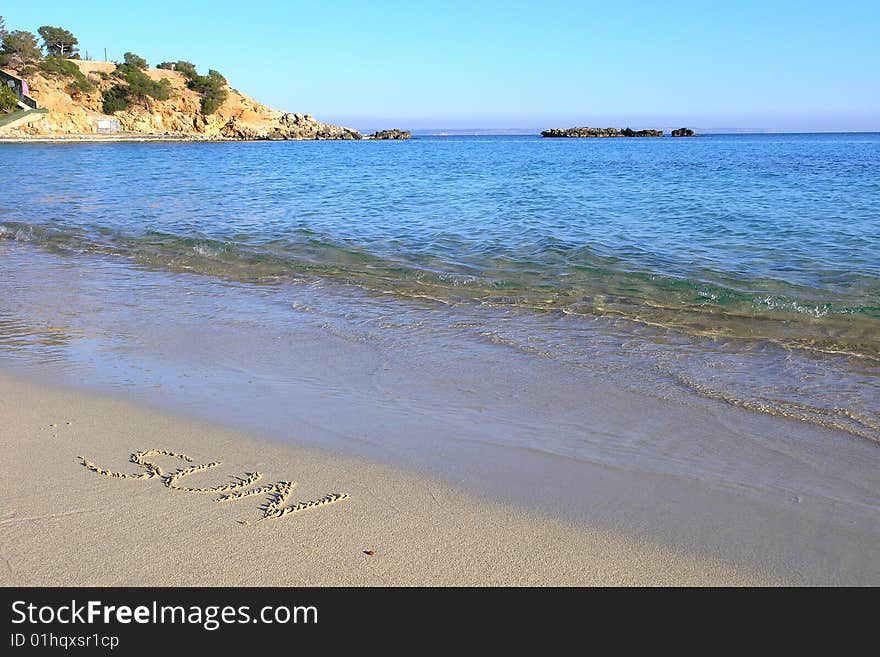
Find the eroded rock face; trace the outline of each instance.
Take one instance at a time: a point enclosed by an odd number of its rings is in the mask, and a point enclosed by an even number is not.
[[[244,140],[332,140],[336,139],[349,140],[361,139],[362,135],[355,130],[320,122],[310,115],[294,113],[282,113],[272,121],[259,123],[249,122],[233,116],[220,128],[220,133],[224,138]]]
[[[693,137],[696,133],[692,129],[686,128],[679,128],[671,132],[671,137]]]
[[[150,98],[135,99],[128,109],[116,113],[111,117],[118,120],[121,132],[128,136],[167,136],[189,138],[246,140],[277,139],[359,139],[363,136],[356,130],[324,123],[307,114],[284,113],[266,106],[227,86],[227,99],[214,113],[207,115],[201,111],[201,95],[187,88],[187,82],[183,75],[175,71],[147,68],[146,72],[153,80],[168,79],[173,91],[171,98],[161,101]],[[70,79],[30,71],[26,78],[30,84],[32,94],[49,112],[40,122],[6,131],[0,130],[0,135],[10,137],[42,137],[85,136],[98,133],[100,120],[110,118],[102,112],[102,93],[120,81],[112,77],[115,67],[113,63],[81,60],[72,60],[96,87],[88,92],[75,91],[70,84]]]
[[[622,136],[627,137],[663,137],[664,135],[663,130],[649,129],[634,131],[630,128],[626,128],[621,131]]]
[[[402,140],[409,139],[413,136],[410,131],[405,131],[397,129],[393,129],[389,130],[383,130],[375,132],[365,137],[366,139],[381,140]]]
[[[224,138],[243,140],[253,140],[260,139],[260,136],[256,130],[247,123],[238,121],[235,117],[231,117],[228,121],[221,129],[221,134]]]
[[[546,130],[541,132],[541,136],[547,138],[607,138],[630,137],[663,137],[663,131],[650,129],[635,131],[629,128],[622,129],[612,128],[578,127],[564,129],[556,128]]]

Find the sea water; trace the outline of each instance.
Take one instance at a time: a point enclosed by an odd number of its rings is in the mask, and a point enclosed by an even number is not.
[[[880,441],[880,134],[711,135],[682,139],[542,139],[538,137],[423,137],[401,142],[10,144],[0,145],[0,360],[88,367],[84,377],[114,386],[134,385],[148,376],[118,366],[153,338],[165,367],[182,375],[201,347],[190,334],[227,329],[255,348],[235,359],[206,353],[204,362],[224,362],[242,381],[259,375],[287,385],[277,345],[267,338],[308,315],[315,331],[328,331],[373,345],[406,343],[416,363],[419,349],[454,357],[482,347],[501,350],[554,371],[584,372],[672,403],[695,397],[844,432],[856,440]],[[189,337],[162,334],[149,317],[186,324]]]

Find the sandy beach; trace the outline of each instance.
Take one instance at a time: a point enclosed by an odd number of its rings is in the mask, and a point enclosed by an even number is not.
[[[648,367],[632,368],[635,381],[548,357],[488,330],[504,327],[507,317],[490,310],[414,306],[345,288],[288,284],[255,287],[184,273],[140,269],[106,257],[63,258],[8,240],[0,242],[0,325],[3,359],[0,379],[2,530],[0,536],[0,585],[777,585],[867,585],[880,583],[876,443],[847,431],[744,408],[716,399],[647,384]],[[297,482],[290,496],[265,509],[271,491],[234,500],[216,500],[283,482]],[[178,456],[145,454],[132,464],[133,453],[168,451]],[[327,503],[273,517],[311,501]],[[528,327],[529,317],[515,315],[516,327]],[[608,365],[621,355],[609,346]]]
[[[653,542],[637,506],[621,499],[619,531],[566,521],[463,493],[443,482],[329,452],[272,444],[223,428],[200,424],[95,395],[61,390],[0,376],[2,518],[0,583],[4,585],[744,585],[831,582],[832,571],[800,570],[806,553],[789,517],[770,506],[731,499],[739,513],[719,504],[706,489],[699,498],[665,500],[686,507],[695,500],[734,523],[733,533],[745,540],[769,522],[790,535],[790,560],[761,570],[702,554],[698,541],[708,528],[693,524],[694,551]],[[233,477],[260,471],[260,485],[284,480],[296,481],[290,504],[347,492],[349,498],[329,505],[261,520],[264,497],[215,502],[218,494],[173,490],[160,475],[144,479],[109,477],[85,468],[80,456],[112,472],[149,474],[149,470],[128,461],[137,450],[163,449],[185,454],[193,459],[186,463],[168,456],[148,457],[166,476],[187,466],[220,461],[222,465],[177,480],[177,487],[206,488],[237,483]],[[870,554],[848,556],[834,575],[834,583],[877,583]],[[646,477],[628,473],[628,486],[672,492]],[[846,549],[849,537],[837,531],[825,545]],[[610,487],[584,487],[600,497],[616,492]],[[678,495],[700,495],[699,485]],[[830,528],[830,518],[811,518]]]

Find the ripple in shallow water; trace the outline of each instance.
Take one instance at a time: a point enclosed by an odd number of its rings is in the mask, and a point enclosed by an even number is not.
[[[57,250],[122,255],[144,266],[203,273],[241,281],[270,281],[297,276],[318,277],[405,297],[615,316],[704,335],[775,340],[783,345],[876,357],[880,352],[880,188],[875,173],[880,163],[880,135],[741,135],[682,140],[543,140],[535,138],[420,139],[398,144],[128,144],[96,146],[7,145],[3,156],[21,172],[20,181],[0,198],[3,235]]]
[[[527,374],[530,362],[559,368],[560,382],[546,381],[544,394],[553,397],[552,386],[576,383],[587,391],[598,377],[638,393],[682,403],[697,398],[719,401],[755,412],[789,418],[880,442],[880,367],[876,362],[847,355],[788,349],[770,341],[702,337],[619,318],[551,312],[535,313],[521,308],[417,301],[365,293],[355,286],[346,286],[320,279],[268,286],[231,282],[197,276],[138,270],[113,257],[87,255],[59,257],[31,247],[6,243],[0,250],[0,352],[22,363],[50,363],[70,371],[86,371],[91,379],[109,386],[158,386],[145,372],[169,370],[186,380],[189,365],[235,374],[225,385],[238,390],[242,380],[262,379],[285,386],[302,377],[303,345],[289,346],[281,338],[294,327],[308,335],[331,335],[379,354],[405,354],[414,376],[431,374],[420,367],[421,354],[445,354],[460,361],[494,359],[491,350],[506,350],[509,358],[524,358],[519,367]],[[345,378],[353,381],[381,365],[354,363]],[[325,364],[320,358],[314,364],[316,378]],[[290,358],[296,359],[297,367],[291,371]]]

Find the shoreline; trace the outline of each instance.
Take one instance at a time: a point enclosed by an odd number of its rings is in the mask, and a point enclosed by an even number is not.
[[[52,385],[0,371],[0,406],[6,429],[0,447],[8,456],[0,466],[3,498],[0,586],[148,585],[235,586],[611,585],[668,586],[878,585],[880,574],[871,548],[878,536],[877,524],[837,517],[798,501],[796,505],[741,490],[717,488],[698,479],[664,476],[593,463],[543,458],[536,469],[529,453],[483,445],[468,477],[491,461],[493,471],[507,473],[511,485],[539,498],[559,487],[577,492],[588,509],[572,516],[564,494],[555,508],[510,495],[489,496],[451,478],[307,445],[294,437],[282,443],[226,426],[187,418],[113,396]],[[296,483],[287,506],[342,494],[346,499],[276,518],[262,518],[266,495],[218,503],[219,494],[182,489],[237,488],[254,471],[263,474],[252,486],[291,481]],[[106,476],[87,467],[144,477],[150,470],[130,462],[139,450],[170,450],[193,460],[146,454],[146,462],[160,466],[164,476],[195,465],[219,463],[185,476],[171,486],[159,476],[148,478]]]
[[[234,431],[164,415],[112,399],[28,383],[0,374],[0,406],[7,424],[2,446],[7,455],[0,467],[4,500],[1,585],[442,585],[659,584],[742,585],[792,583],[789,579],[655,544],[647,537],[576,525],[462,493],[441,482],[388,467],[310,449],[272,444]],[[258,497],[219,505],[214,495],[170,489],[159,480],[106,477],[86,469],[78,459],[79,454],[111,470],[135,474],[144,470],[128,461],[131,451],[159,448],[188,453],[196,463],[222,461],[217,471],[185,477],[181,486],[208,487],[231,483],[230,475],[261,470],[267,482],[291,478],[297,481],[295,501],[315,498],[339,488],[351,497],[341,503],[259,521]],[[179,461],[162,456],[149,458],[171,473]]]
[[[165,471],[220,460],[225,466],[185,478],[183,486],[215,486],[254,470],[265,471],[259,486],[292,478],[299,482],[294,501],[315,500],[332,493],[348,493],[351,499],[256,526],[296,527],[280,533],[309,553],[328,540],[354,551],[366,531],[400,558],[383,566],[383,579],[364,580],[350,553],[339,555],[340,571],[326,574],[319,559],[290,573],[258,572],[238,562],[191,584],[221,583],[526,584],[730,584],[734,583],[877,584],[880,574],[871,549],[880,540],[875,443],[789,419],[763,415],[708,399],[663,400],[644,388],[622,388],[601,373],[574,369],[500,343],[442,338],[445,327],[464,318],[453,314],[444,322],[437,307],[427,316],[387,298],[376,299],[327,288],[239,285],[194,275],[139,270],[110,259],[73,260],[15,248],[4,250],[1,378],[10,373],[0,387],[0,408],[8,428],[0,445],[11,458],[0,468],[11,526],[23,523],[0,547],[13,582],[47,582],[37,546],[58,509],[122,509],[116,533],[91,545],[100,527],[71,518],[60,527],[84,541],[72,544],[62,534],[51,538],[64,552],[93,556],[71,564],[72,582],[91,583],[91,569],[115,573],[115,583],[144,583],[165,577],[162,563],[145,565],[130,579],[120,561],[93,561],[119,543],[134,555],[161,538],[168,513],[192,516],[175,521],[177,554],[165,554],[178,572],[203,567],[179,559],[205,557],[197,545],[229,535],[212,523],[217,514],[230,521],[259,519],[259,499],[223,505],[149,481],[102,477],[82,467],[77,455],[111,470],[140,471],[127,460],[137,450],[165,449],[192,455],[193,463],[167,458],[159,464]],[[287,549],[269,531],[254,543],[269,563],[274,551]],[[177,313],[175,299],[186,299],[186,314]],[[350,507],[361,509],[350,525]]]
[[[360,139],[345,140],[318,138],[290,138],[286,139],[258,138],[249,139],[214,136],[187,135],[183,136],[161,135],[67,135],[63,136],[14,137],[0,137],[0,144],[7,143],[13,144],[34,143],[151,143],[247,143],[270,142],[302,142],[325,141],[401,141],[392,139],[375,138],[371,136],[365,136]]]
[[[39,136],[31,137],[0,137],[0,143],[101,143],[124,142],[128,143],[149,142],[233,142],[246,140],[204,136],[186,136],[134,134],[130,135],[82,135]]]
[[[151,142],[202,143],[252,143],[256,142],[315,141],[341,141],[333,139],[252,139],[232,138],[217,136],[186,135],[182,136],[166,135],[74,135],[27,137],[0,137],[0,143],[144,143]],[[371,139],[351,140],[352,141],[375,141]]]
[[[20,137],[8,137],[0,136],[0,143],[104,143],[171,142],[194,143],[201,142],[244,143],[270,141],[274,142],[295,141],[341,141],[334,139],[246,139],[199,135],[195,134],[178,136],[170,135],[135,134],[124,135],[102,135],[96,134]],[[774,132],[770,131],[752,132],[717,132],[705,131],[699,133],[698,137],[789,136],[812,135],[869,135],[880,134],[878,131],[806,132]],[[540,137],[540,132],[490,133],[435,133],[416,130],[411,139],[454,137]],[[362,139],[349,141],[395,141],[372,138],[367,134]]]

